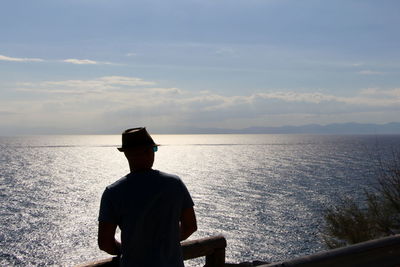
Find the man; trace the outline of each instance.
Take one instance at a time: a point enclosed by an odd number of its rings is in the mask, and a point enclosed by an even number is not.
[[[197,230],[196,219],[192,199],[186,187],[179,177],[161,172],[153,169],[154,155],[158,147],[144,127],[125,130],[122,135],[122,147],[118,149],[126,155],[131,172],[106,188],[102,196],[99,217],[98,244],[100,249],[112,255],[120,255],[120,266],[133,266],[144,267],[148,266],[161,267],[166,266],[171,267],[184,266],[180,244],[180,240],[184,240]],[[121,243],[114,238],[117,225],[121,230]]]

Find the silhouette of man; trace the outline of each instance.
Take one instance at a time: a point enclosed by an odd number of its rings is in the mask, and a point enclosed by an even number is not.
[[[107,187],[103,193],[101,200],[99,216],[98,243],[100,249],[112,255],[120,255],[120,266],[134,266],[143,267],[148,266],[161,267],[184,266],[180,244],[180,240],[184,240],[197,230],[197,225],[192,199],[186,187],[179,177],[152,169],[155,153],[158,147],[144,127],[125,130],[122,135],[122,147],[118,149],[126,155],[131,172]],[[117,225],[121,231],[121,243],[115,239],[115,233]]]

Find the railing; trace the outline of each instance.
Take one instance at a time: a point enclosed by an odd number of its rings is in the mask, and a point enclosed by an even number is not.
[[[396,235],[369,241],[341,248],[326,251],[281,262],[261,265],[257,264],[260,267],[326,267],[324,266],[337,267],[372,266],[387,267],[400,266],[400,235]],[[182,242],[182,247],[184,260],[187,260],[206,256],[206,267],[241,266],[254,266],[246,264],[225,264],[225,255],[226,241],[223,236],[215,236],[196,240]],[[117,258],[110,258],[77,266],[78,267],[118,267],[118,262]]]
[[[227,244],[226,240],[223,236],[219,235],[190,241],[185,241],[181,243],[183,255],[184,260],[187,260],[205,256],[205,267],[223,267],[225,264],[225,249]],[[118,262],[118,258],[114,257],[96,261],[76,266],[77,267],[117,267],[119,263]]]
[[[184,260],[187,260],[205,256],[205,266],[210,267],[223,267],[225,264],[225,249],[227,245],[226,240],[222,235],[218,235],[220,236],[216,236],[195,240],[182,242],[182,248]]]
[[[282,262],[263,265],[258,266],[261,267],[285,267],[289,266],[294,267],[320,267],[324,266],[337,267],[371,266],[388,267],[400,266],[400,235],[397,235],[369,241],[341,248],[331,250]]]

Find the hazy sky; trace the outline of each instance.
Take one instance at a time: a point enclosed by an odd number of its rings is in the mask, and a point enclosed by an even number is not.
[[[338,123],[342,122],[383,123],[400,121],[400,1],[354,0],[317,1],[309,0],[148,0],[144,1],[124,0],[2,0],[0,12],[0,134],[63,133],[118,133],[127,127],[146,126],[156,133],[182,127],[203,127],[242,128],[252,126],[270,126]]]

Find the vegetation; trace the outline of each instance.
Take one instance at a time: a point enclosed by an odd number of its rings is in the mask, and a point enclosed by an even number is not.
[[[326,223],[323,235],[324,241],[329,248],[335,248],[386,236],[400,233],[400,153],[394,153],[390,163],[383,163],[380,160],[380,172],[378,176],[378,185],[373,192],[365,192],[365,203],[357,203],[351,199],[342,199],[337,206],[326,209],[324,216]]]

